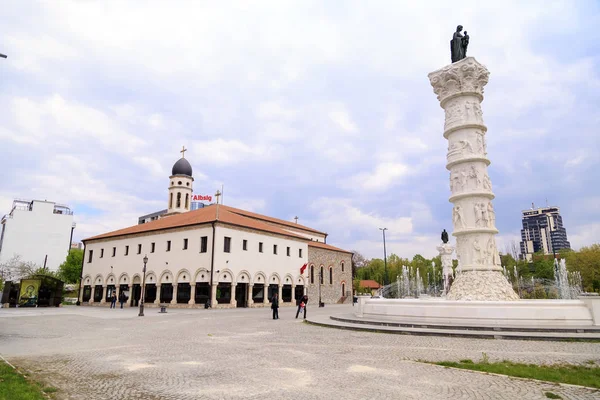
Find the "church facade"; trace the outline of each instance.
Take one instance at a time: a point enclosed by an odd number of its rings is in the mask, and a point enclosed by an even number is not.
[[[352,276],[351,260],[352,253],[326,243],[327,234],[299,224],[219,204],[213,204],[197,210],[190,211],[193,179],[191,165],[183,156],[173,167],[169,183],[168,211],[160,219],[84,239],[84,255],[80,295],[80,302],[87,305],[109,305],[112,294],[126,294],[128,306],[138,306],[143,292],[145,306],[164,304],[185,308],[204,307],[207,302],[214,308],[249,307],[266,307],[274,293],[278,294],[281,305],[296,305],[296,300],[306,293],[312,304],[318,304],[319,298],[326,304],[351,302]],[[144,257],[147,261],[144,274]]]

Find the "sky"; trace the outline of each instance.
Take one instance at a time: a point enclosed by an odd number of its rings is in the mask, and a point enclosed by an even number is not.
[[[69,205],[75,213],[74,241],[136,224],[138,216],[166,208],[169,176],[183,145],[194,172],[194,193],[212,195],[224,185],[224,204],[291,221],[298,215],[298,222],[329,233],[328,243],[372,257],[383,257],[382,228],[386,227],[387,252],[410,258],[417,254],[434,257],[442,229],[452,230],[442,111],[426,75],[450,63],[449,42],[458,23],[471,35],[468,52],[491,71],[482,106],[486,125],[490,176],[493,183],[500,251],[520,236],[522,210],[535,206],[559,206],[573,249],[600,242],[600,3],[596,1],[366,1],[144,1],[47,1],[7,0],[0,9],[0,51],[9,57],[0,61],[0,214],[9,213],[13,199],[45,199]]]

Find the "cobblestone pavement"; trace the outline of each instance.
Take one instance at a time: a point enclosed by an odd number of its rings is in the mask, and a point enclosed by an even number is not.
[[[374,399],[546,399],[544,393],[549,391],[568,399],[600,399],[600,392],[577,387],[556,385],[445,368],[415,361],[458,360],[467,358],[480,361],[484,352],[490,359],[537,363],[582,363],[591,359],[600,364],[600,343],[515,341],[414,336],[349,331],[312,326],[294,318],[295,309],[281,308],[279,320],[272,320],[268,309],[198,310],[171,310],[166,314],[159,314],[156,308],[146,309],[146,317],[138,318],[136,309],[115,309],[70,306],[52,309],[0,309],[0,353],[11,362],[26,369],[60,389],[60,398],[79,399]],[[344,314],[352,311],[352,305],[338,305],[322,308],[308,308],[309,312],[317,314]]]

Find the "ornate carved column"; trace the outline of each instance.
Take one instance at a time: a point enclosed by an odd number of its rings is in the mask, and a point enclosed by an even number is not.
[[[456,252],[461,264],[461,272],[452,285],[447,298],[453,300],[518,300],[518,297],[502,274],[500,260],[496,245],[495,236],[498,232],[495,226],[495,214],[492,202],[495,196],[492,191],[492,186],[487,170],[490,161],[487,157],[485,137],[487,130],[482,117],[481,103],[483,99],[484,86],[488,83],[489,71],[472,57],[466,58],[427,75],[445,113],[444,137],[448,140],[447,168],[450,172],[450,201],[453,205],[452,217],[454,229],[452,235],[456,237]]]

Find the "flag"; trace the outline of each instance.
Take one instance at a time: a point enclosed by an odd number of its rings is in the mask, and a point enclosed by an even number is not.
[[[306,269],[307,265],[306,262],[300,269],[300,273],[303,274],[305,269]]]

